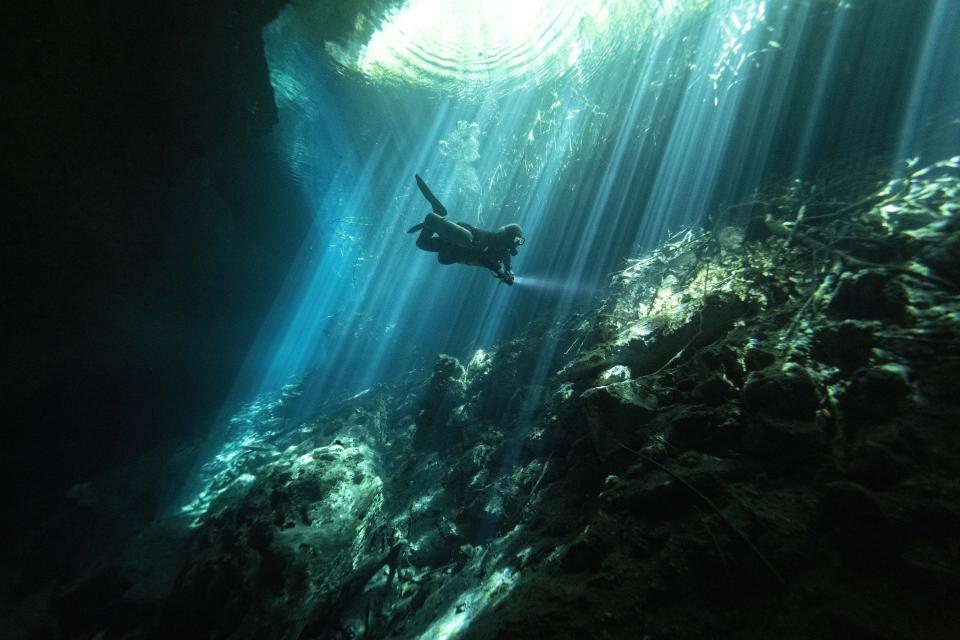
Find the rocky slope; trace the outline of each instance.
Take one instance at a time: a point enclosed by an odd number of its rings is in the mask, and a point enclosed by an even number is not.
[[[440,354],[429,379],[372,389],[301,422],[304,381],[250,404],[232,420],[228,442],[204,469],[202,488],[179,517],[155,523],[129,543],[131,559],[109,565],[94,577],[57,588],[45,637],[408,638],[947,638],[960,622],[954,603],[960,598],[960,403],[953,388],[960,372],[960,167],[957,158],[892,181],[788,186],[759,195],[743,225],[723,211],[710,231],[682,234],[615,274],[607,298],[590,314],[538,325],[487,354],[480,350],[466,362]],[[163,556],[156,538],[185,540],[183,548]]]

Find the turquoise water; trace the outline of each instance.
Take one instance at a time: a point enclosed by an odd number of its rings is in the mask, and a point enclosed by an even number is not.
[[[333,401],[426,368],[440,351],[463,358],[506,339],[533,318],[561,318],[602,296],[610,272],[677,231],[713,224],[721,208],[749,201],[756,190],[775,181],[848,176],[881,166],[894,175],[913,157],[932,162],[953,155],[960,146],[960,82],[951,70],[960,9],[949,0],[919,2],[744,0],[682,2],[504,3],[493,0],[465,5],[419,1],[393,6],[338,33],[317,28],[307,3],[295,3],[263,32],[279,118],[271,140],[316,216],[289,276],[236,384],[245,399],[309,372],[315,401]],[[517,284],[504,286],[484,268],[438,264],[434,255],[418,250],[407,231],[430,209],[414,184],[414,174],[421,174],[455,219],[484,229],[519,222],[528,237],[513,263]]]

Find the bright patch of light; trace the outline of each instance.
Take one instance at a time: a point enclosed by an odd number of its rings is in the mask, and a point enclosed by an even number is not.
[[[462,612],[444,620],[439,629],[436,637],[440,640],[446,640],[452,637],[462,629],[467,618],[466,612]]]
[[[456,601],[457,605],[433,623],[427,631],[420,636],[420,640],[449,640],[458,636],[476,616],[489,607],[495,605],[504,599],[514,587],[519,576],[517,572],[507,568],[503,568],[492,573],[479,587],[462,594]]]
[[[479,366],[485,364],[489,359],[489,355],[482,349],[477,349],[471,358],[469,365],[472,367]]]
[[[641,0],[412,0],[400,8],[388,14],[368,42],[358,48],[355,57],[348,53],[351,49],[328,43],[328,51],[341,63],[376,79],[433,85],[460,92],[476,89],[489,90],[510,80],[510,87],[535,85],[574,71],[581,76],[588,73],[621,46],[631,46],[630,37],[649,29],[653,16],[669,14],[678,3],[674,0],[663,4]]]
[[[748,35],[759,27],[764,26],[766,19],[766,4],[765,0],[758,2],[742,2],[730,12],[727,20],[722,23],[724,37],[720,51],[714,62],[713,71],[710,76],[714,86],[714,107],[718,106],[719,100],[718,95],[722,78],[727,75],[734,77],[738,76],[744,67],[757,52],[744,46]],[[780,44],[770,40],[768,45],[774,48],[779,48]]]

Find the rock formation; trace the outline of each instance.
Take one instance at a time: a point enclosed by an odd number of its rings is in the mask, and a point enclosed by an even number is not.
[[[832,192],[771,190],[747,228],[680,233],[651,254],[627,263],[592,313],[541,326],[465,363],[439,354],[431,377],[375,387],[333,408],[314,408],[302,423],[284,417],[303,413],[295,386],[250,404],[236,419],[231,438],[205,469],[203,489],[177,522],[191,537],[167,590],[133,602],[137,577],[120,565],[61,589],[51,602],[61,637],[382,638],[706,638],[946,638],[958,627],[960,528],[960,405],[953,387],[960,373],[957,255],[939,249],[956,236],[960,165],[955,159],[895,180]],[[80,601],[97,616],[76,616]]]

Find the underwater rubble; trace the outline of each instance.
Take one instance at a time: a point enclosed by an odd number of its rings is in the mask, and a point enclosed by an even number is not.
[[[114,570],[60,590],[57,611],[98,592],[99,626],[73,624],[64,614],[46,637],[204,638],[947,638],[960,624],[960,483],[960,159],[955,158],[892,180],[831,186],[795,184],[759,197],[745,217],[716,216],[712,229],[684,231],[614,274],[606,297],[592,312],[541,324],[490,352],[478,351],[467,361],[439,354],[431,375],[375,387],[330,409],[302,408],[298,384],[251,404],[234,418],[226,447],[205,468],[205,486],[181,514],[191,536],[180,570],[162,598],[133,604],[121,596],[135,580]]]

